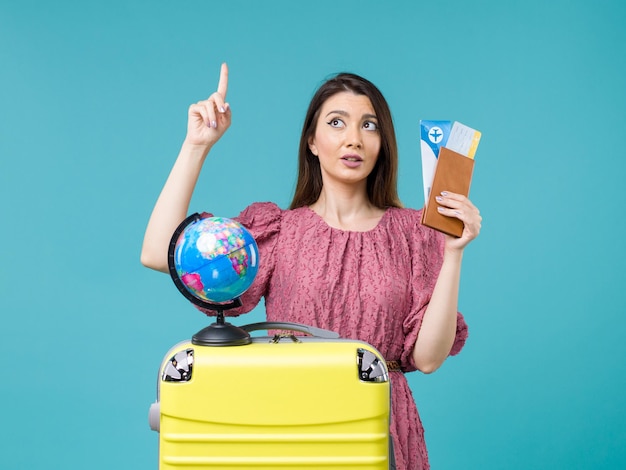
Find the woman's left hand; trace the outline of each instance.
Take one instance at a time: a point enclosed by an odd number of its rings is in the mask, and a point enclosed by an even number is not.
[[[462,250],[475,238],[479,235],[481,227],[482,218],[478,209],[466,196],[459,194],[444,191],[441,195],[437,196],[436,200],[439,205],[438,210],[443,215],[456,218],[462,221],[464,225],[463,233],[459,238],[447,235],[446,236],[445,246],[446,250]]]

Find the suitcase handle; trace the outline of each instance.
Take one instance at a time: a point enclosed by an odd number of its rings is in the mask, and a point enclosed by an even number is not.
[[[309,334],[315,337],[326,339],[336,339],[340,337],[338,333],[331,331],[299,323],[285,322],[260,322],[241,326],[240,328],[248,332],[260,330],[287,330],[300,332]]]

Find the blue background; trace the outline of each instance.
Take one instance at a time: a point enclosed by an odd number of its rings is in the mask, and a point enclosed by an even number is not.
[[[470,325],[470,338],[464,351],[432,376],[408,376],[423,418],[433,469],[626,469],[626,305],[624,293],[624,131],[626,124],[626,9],[624,1],[484,1],[410,2],[176,1],[7,2],[0,3],[0,123],[1,305],[0,454],[2,469],[156,468],[158,435],[148,429],[147,410],[155,395],[157,367],[168,348],[208,323],[176,290],[168,277],[140,267],[139,252],[148,216],[185,135],[187,106],[215,90],[221,61],[229,62],[231,75],[228,99],[233,109],[233,125],[209,157],[190,208],[232,217],[254,200],[272,200],[285,208],[292,194],[299,132],[306,107],[316,87],[331,73],[347,70],[361,74],[375,82],[387,97],[396,121],[401,160],[400,194],[407,207],[423,205],[418,119],[455,119],[483,131],[471,194],[484,216],[483,233],[466,251],[460,305]],[[262,318],[261,308],[237,324]]]

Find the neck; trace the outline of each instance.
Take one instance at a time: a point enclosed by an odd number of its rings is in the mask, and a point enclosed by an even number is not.
[[[323,187],[318,200],[309,207],[318,214],[326,223],[332,227],[345,230],[362,231],[369,230],[377,225],[385,210],[373,206],[366,196],[365,192],[347,192],[329,191]]]

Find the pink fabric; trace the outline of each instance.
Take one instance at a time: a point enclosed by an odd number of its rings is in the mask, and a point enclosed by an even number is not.
[[[421,210],[388,208],[376,228],[366,232],[344,231],[330,227],[313,211],[306,207],[293,210],[282,210],[273,203],[255,203],[244,210],[237,219],[250,230],[258,243],[260,256],[259,270],[254,283],[242,297],[243,307],[225,313],[235,315],[252,310],[264,296],[267,320],[298,322],[336,331],[343,337],[365,341],[377,348],[387,360],[398,360],[404,373],[416,370],[412,357],[412,350],[442,262],[443,235],[420,225]],[[429,465],[422,425],[409,387],[403,372],[392,372],[392,428],[397,468],[401,470],[428,469]],[[456,339],[450,354],[458,354],[467,339],[467,327],[462,316],[458,314]]]

